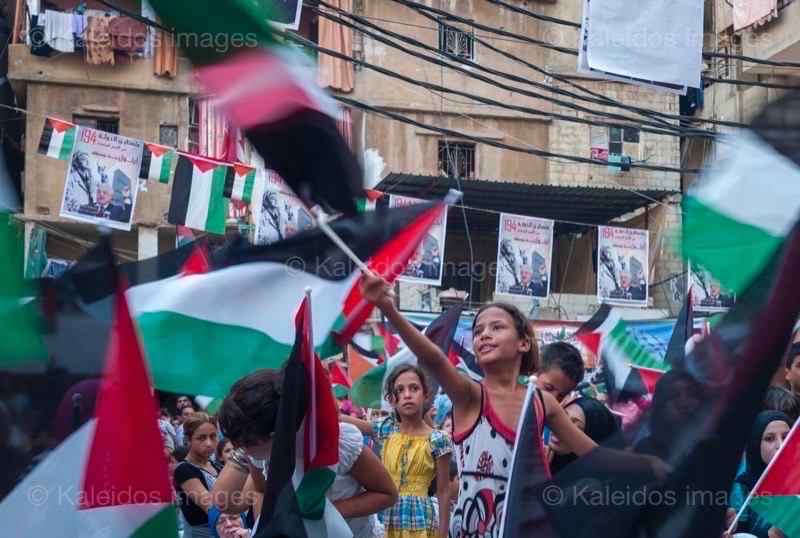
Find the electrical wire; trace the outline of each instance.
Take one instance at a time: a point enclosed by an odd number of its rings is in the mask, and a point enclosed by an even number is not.
[[[578,56],[578,49],[557,46],[504,30],[491,27],[471,20],[465,19],[452,13],[425,5],[420,3],[407,0],[391,0],[399,3],[407,4],[409,8],[416,11],[423,10],[436,13],[442,17],[449,18],[453,20],[457,20],[480,30],[518,39],[544,48],[571,55]],[[711,82],[763,87],[779,89],[800,89],[800,86],[794,86],[733,79],[715,79],[707,77],[700,77],[706,81]],[[790,62],[785,62],[780,67],[796,67],[800,68],[800,62],[794,65]],[[760,63],[757,58],[741,57],[755,63]],[[771,65],[770,62],[764,65]]]
[[[543,116],[570,122],[611,127],[630,127],[631,117],[587,108],[516,87],[507,85],[495,80],[448,63],[442,60],[411,50],[384,37],[359,27],[355,24],[318,8],[311,7],[310,10],[326,18],[355,30],[380,42],[388,45],[407,54],[437,65],[443,66],[490,85],[515,93],[542,100],[591,115],[625,121],[623,125],[589,120],[582,118],[500,103],[487,98],[447,88],[439,88],[437,91],[459,95],[488,104],[530,114]],[[378,27],[381,32],[414,46],[434,52],[493,75],[510,79],[516,82],[534,85],[538,84],[526,79],[498,71],[458,57],[407,37]],[[689,137],[716,137],[719,133],[701,129],[694,129],[643,120],[636,120],[636,125],[642,125],[641,131],[663,135]],[[320,47],[305,40],[305,44],[313,49],[411,83],[432,89],[432,85],[424,83],[375,65]],[[359,17],[339,10],[343,14],[358,21]],[[296,41],[298,36],[287,34],[289,38]],[[550,92],[550,87],[539,84]],[[375,26],[367,21],[366,26]],[[319,2],[327,6],[326,2]]]
[[[609,166],[608,162],[581,157],[534,149],[528,149],[499,142],[489,139],[435,126],[414,120],[382,108],[374,106],[349,98],[334,94],[333,98],[346,105],[415,126],[439,133],[447,136],[469,140],[489,146],[542,157],[558,158],[573,162],[605,167]],[[635,168],[656,171],[687,173],[700,173],[709,169],[680,168],[631,162],[623,165]]]
[[[488,2],[508,10],[518,13],[540,20],[574,28],[581,29],[581,24],[573,21],[537,14],[533,12],[508,3],[501,0],[485,0]],[[735,59],[763,65],[778,67],[783,67],[800,68],[800,62],[777,61],[765,60],[758,58],[741,55],[720,53],[716,52],[703,52],[703,57]]]

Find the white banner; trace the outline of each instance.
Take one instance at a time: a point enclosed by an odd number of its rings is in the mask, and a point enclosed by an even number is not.
[[[649,234],[648,230],[608,227],[600,226],[598,230],[597,279],[598,301],[605,303],[633,306],[647,306],[649,292],[647,279],[649,274]]]
[[[501,213],[498,243],[496,284],[495,289],[496,293],[510,295],[519,295],[546,299],[549,295],[550,271],[552,256],[554,221],[550,220]]]

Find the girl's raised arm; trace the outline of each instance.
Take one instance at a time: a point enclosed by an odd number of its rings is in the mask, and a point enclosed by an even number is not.
[[[468,407],[472,401],[480,401],[480,387],[458,371],[438,347],[407,320],[395,307],[393,299],[389,294],[391,285],[379,276],[363,275],[360,282],[360,290],[363,297],[381,310],[388,320],[397,331],[400,337],[432,375],[450,398],[454,405],[463,409]]]

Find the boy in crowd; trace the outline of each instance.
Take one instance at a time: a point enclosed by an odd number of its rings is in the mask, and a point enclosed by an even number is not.
[[[582,355],[576,347],[566,342],[557,342],[541,347],[541,366],[537,376],[537,386],[541,391],[550,393],[558,402],[562,402],[584,378],[584,367]]]

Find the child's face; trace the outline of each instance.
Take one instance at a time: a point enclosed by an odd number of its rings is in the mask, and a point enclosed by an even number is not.
[[[585,415],[581,407],[576,404],[566,406],[565,410],[575,426],[582,431],[585,431]],[[572,453],[572,450],[561,441],[554,432],[551,432],[548,442],[548,446],[556,455],[566,455]]]
[[[520,338],[511,315],[501,308],[490,307],[480,313],[476,319],[473,330],[473,348],[482,367],[486,368],[498,364],[514,361],[521,358],[522,354],[530,349],[531,344],[528,338]]]
[[[554,367],[547,371],[542,371],[537,374],[537,388],[543,392],[550,393],[558,402],[562,402],[571,392],[575,388],[576,383],[572,382],[560,368]]]
[[[393,404],[397,411],[402,416],[420,416],[422,412],[425,400],[425,396],[423,386],[418,375],[412,371],[408,371],[399,375],[396,379],[393,386]]]
[[[800,395],[800,354],[793,359],[791,364],[791,368],[786,370],[786,379],[790,385],[790,389],[794,394]]]

